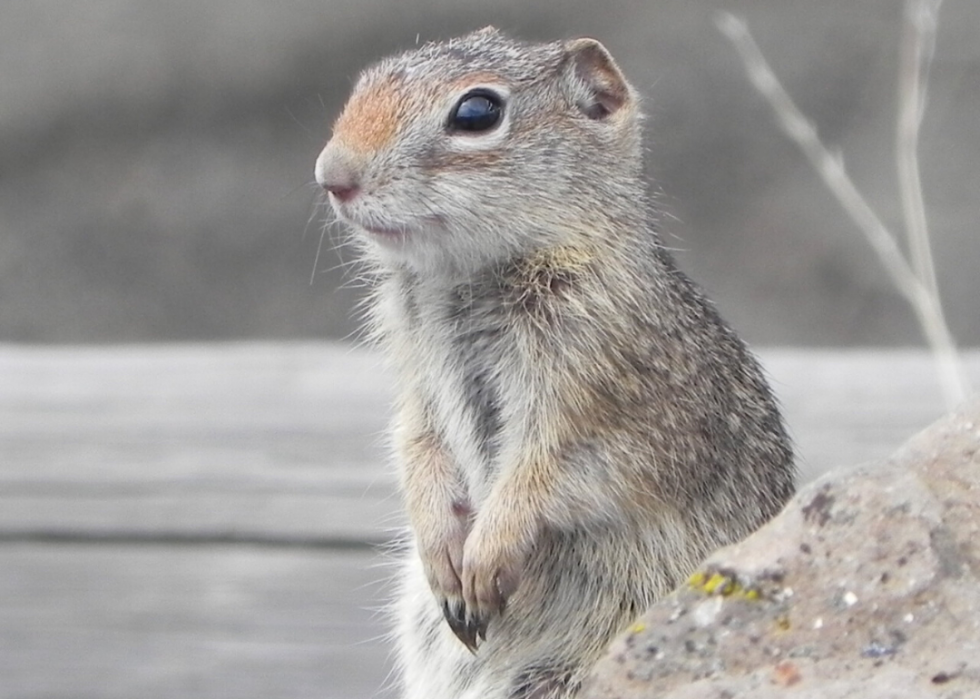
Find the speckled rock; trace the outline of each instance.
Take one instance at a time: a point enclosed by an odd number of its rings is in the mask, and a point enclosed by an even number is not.
[[[612,645],[581,695],[593,699],[655,697],[659,699],[812,698],[908,699],[980,697],[980,401],[976,401],[917,435],[886,461],[827,474],[802,490],[781,515],[743,542],[714,553],[680,590],[657,604]]]

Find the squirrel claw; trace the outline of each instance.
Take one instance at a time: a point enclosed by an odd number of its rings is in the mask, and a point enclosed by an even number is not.
[[[479,625],[474,618],[467,614],[465,604],[461,601],[452,602],[444,599],[442,607],[443,615],[453,633],[466,647],[470,652],[475,654],[478,646],[479,639],[485,640],[485,625]]]
[[[466,627],[468,638],[473,644],[466,644],[474,654],[477,648],[480,643],[486,641],[486,635],[488,623],[488,618],[467,614]]]

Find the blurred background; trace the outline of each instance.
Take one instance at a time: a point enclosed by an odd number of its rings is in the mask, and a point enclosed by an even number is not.
[[[920,333],[905,302],[895,293],[869,248],[797,150],[778,129],[767,104],[750,86],[733,49],[712,24],[712,13],[721,6],[744,16],[774,69],[829,145],[842,151],[851,174],[888,224],[902,231],[892,155],[901,0],[586,1],[330,0],[169,0],[38,1],[0,5],[0,341],[24,343],[86,343],[346,337],[357,327],[349,312],[360,291],[347,282],[329,234],[314,269],[325,214],[311,176],[313,164],[360,68],[382,55],[491,24],[530,40],[592,34],[605,43],[646,98],[649,173],[668,216],[666,243],[677,250],[682,267],[705,286],[738,330],[756,345],[852,346],[920,344]],[[942,8],[921,149],[924,186],[942,289],[953,332],[965,346],[980,343],[977,221],[980,217],[980,2],[947,0]]]

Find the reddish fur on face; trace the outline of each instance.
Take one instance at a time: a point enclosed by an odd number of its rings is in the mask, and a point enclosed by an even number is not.
[[[445,92],[447,86],[430,87],[426,95],[408,94],[401,73],[394,73],[373,84],[369,84],[352,96],[334,125],[332,138],[354,153],[366,154],[379,151],[395,139],[400,125],[407,122],[411,111],[409,105],[427,104]],[[469,87],[502,82],[502,77],[488,70],[469,74],[450,83],[448,87],[451,92],[462,91]],[[481,166],[489,165],[496,161],[481,162]]]
[[[364,153],[377,151],[391,141],[397,132],[399,123],[405,119],[403,113],[405,101],[397,87],[391,79],[379,85],[372,86],[352,97],[334,126],[333,137],[354,153]]]

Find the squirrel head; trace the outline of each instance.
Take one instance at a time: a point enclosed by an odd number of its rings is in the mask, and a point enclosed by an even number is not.
[[[491,27],[450,41],[429,44],[379,62],[363,71],[314,168],[317,181],[326,191],[338,218],[350,225],[375,258],[386,266],[407,266],[421,272],[469,272],[489,264],[550,246],[584,243],[609,231],[615,222],[632,221],[643,200],[639,98],[600,42],[589,38],[539,44],[516,42]]]

